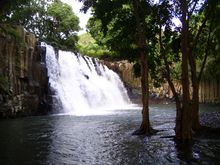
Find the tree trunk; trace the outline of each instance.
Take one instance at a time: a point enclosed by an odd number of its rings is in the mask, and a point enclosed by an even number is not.
[[[170,87],[171,87],[171,90],[174,96],[175,101],[176,105],[176,125],[175,129],[176,137],[180,137],[180,133],[181,127],[180,129],[182,117],[181,114],[181,103],[179,98],[178,93],[177,93],[173,83],[171,80],[170,76],[166,76]]]
[[[136,20],[137,34],[137,38],[138,38],[137,42],[139,57],[139,61],[141,68],[141,80],[142,98],[142,102],[143,106],[142,113],[142,122],[140,128],[133,133],[135,135],[140,135],[145,134],[150,135],[152,130],[150,126],[149,113],[149,93],[148,74],[148,60],[146,50],[146,32],[144,18],[142,15],[141,11],[141,5],[139,0],[134,0],[133,3],[134,13]]]
[[[187,13],[188,9],[186,0],[181,0],[181,6],[182,16],[181,20],[182,24],[181,41],[182,62],[182,84],[183,94],[182,107],[180,111],[180,113],[178,113],[177,119],[181,119],[180,120],[180,122],[178,122],[179,120],[176,121],[176,138],[182,141],[192,140],[191,123],[191,115],[190,106],[189,101],[190,103],[189,86],[189,82],[188,63],[188,47],[189,49],[188,40],[188,32]]]
[[[199,130],[201,127],[200,121],[199,118],[199,84],[197,83],[193,88],[193,93],[192,108],[193,108],[192,115],[192,129],[195,131]]]
[[[141,51],[140,53],[140,57],[141,73],[141,80],[142,98],[142,102],[143,106],[142,113],[142,122],[140,128],[133,133],[133,134],[138,135],[147,134],[145,135],[150,135],[152,132],[152,128],[150,127],[149,112],[149,103],[148,99],[149,95],[148,75],[148,71],[147,56],[146,57],[145,52]]]
[[[142,122],[140,128],[140,132],[144,133],[145,134],[150,134],[151,132],[149,117],[149,92],[148,75],[148,63],[147,58],[144,52],[141,52],[141,56],[140,60],[141,66],[141,79],[142,97],[143,108],[142,111]]]
[[[163,49],[165,49],[162,42],[162,26],[160,25],[159,41],[160,49],[160,54],[164,61],[165,65],[165,75],[172,92],[175,100],[176,105],[176,128],[175,127],[176,136],[179,137],[178,133],[181,133],[178,131],[176,131],[181,129],[178,127],[177,126],[180,126],[181,124],[181,118],[180,114],[181,108],[181,103],[177,92],[176,91],[175,87],[171,79],[170,69],[167,59],[166,54],[166,50]]]
[[[196,70],[196,66],[195,57],[193,57],[192,50],[193,49],[191,49],[188,55],[189,55],[189,60],[191,71],[192,89],[193,87],[192,99],[192,103],[191,101],[192,105],[191,104],[192,112],[192,129],[196,131],[197,130],[202,126],[200,126],[199,117],[199,82],[197,76]]]
[[[192,129],[195,131],[199,130],[201,127],[200,121],[199,118],[199,85],[201,81],[203,71],[204,71],[205,66],[209,52],[210,39],[211,35],[212,23],[213,22],[211,19],[211,24],[209,30],[208,38],[206,43],[207,45],[205,51],[205,57],[204,57],[202,65],[199,73],[197,77],[196,70],[195,56],[194,59],[192,55],[192,50],[196,45],[198,39],[204,27],[207,20],[208,16],[207,16],[203,23],[200,27],[199,32],[198,32],[195,40],[193,46],[194,46],[190,51],[190,59],[189,57],[190,62],[192,78],[193,93],[192,104],[193,111],[192,114]]]

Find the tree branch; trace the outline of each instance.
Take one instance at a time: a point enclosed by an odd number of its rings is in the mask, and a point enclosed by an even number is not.
[[[166,70],[166,78],[173,94],[174,98],[176,102],[177,109],[180,109],[181,107],[180,101],[178,95],[178,93],[177,93],[171,78],[170,73],[171,72],[170,69],[168,62],[166,58],[165,48],[164,47],[162,41],[162,32],[161,34],[162,28],[160,23],[159,43],[160,47],[160,54],[162,57],[164,61]]]
[[[206,45],[207,45],[205,49],[205,57],[202,64],[198,77],[198,82],[202,81],[201,80],[202,74],[205,67],[205,66],[209,52],[210,43],[211,39],[211,33],[213,21],[213,20],[212,18],[210,25],[208,37]]]
[[[209,17],[209,15],[210,11],[208,14],[204,19],[201,26],[200,26],[196,35],[193,41],[193,43],[191,47],[191,49],[195,48],[197,43],[198,43],[199,38],[204,28]]]
[[[198,2],[198,0],[196,0],[192,8],[192,9],[188,14],[188,18],[190,18],[195,9]],[[194,2],[193,0],[192,4]]]

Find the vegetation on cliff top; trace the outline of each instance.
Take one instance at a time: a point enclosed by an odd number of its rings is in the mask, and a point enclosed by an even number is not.
[[[107,49],[105,45],[102,45],[104,46],[98,44],[94,38],[92,37],[90,33],[85,33],[79,36],[79,40],[77,46],[78,51],[82,54],[84,55],[88,55],[88,56],[101,58],[103,56],[113,56],[113,53]]]
[[[52,45],[61,49],[72,50],[76,50],[76,44],[78,40],[77,32],[80,30],[79,23],[79,19],[76,15],[72,10],[71,6],[62,2],[59,0],[32,0],[28,1],[22,1],[22,3],[8,3],[5,8],[1,11],[0,16],[0,22],[3,24],[18,25],[22,25],[28,31],[33,33],[42,41],[44,41]]]

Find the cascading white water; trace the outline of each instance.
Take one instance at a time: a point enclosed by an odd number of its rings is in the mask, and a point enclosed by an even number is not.
[[[73,114],[78,115],[84,115],[99,114],[108,113],[108,109],[122,109],[126,107],[130,102],[128,97],[127,92],[122,82],[119,77],[116,73],[109,69],[104,65],[100,64],[98,60],[90,57],[78,55],[71,52],[63,51],[59,50],[59,57],[57,61],[57,59],[54,50],[51,46],[46,45],[47,47],[46,59],[48,71],[49,78],[49,82],[51,87],[55,92],[62,105],[61,105],[64,112]]]

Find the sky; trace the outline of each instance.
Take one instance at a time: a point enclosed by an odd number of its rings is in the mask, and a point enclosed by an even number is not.
[[[79,0],[60,0],[63,2],[69,4],[72,8],[74,13],[79,17],[80,21],[80,27],[84,30],[82,30],[77,34],[82,34],[86,32],[86,25],[89,18],[90,16],[91,18],[91,13],[90,9],[85,15],[82,11],[81,13],[80,10],[83,4],[79,2],[77,1]]]

